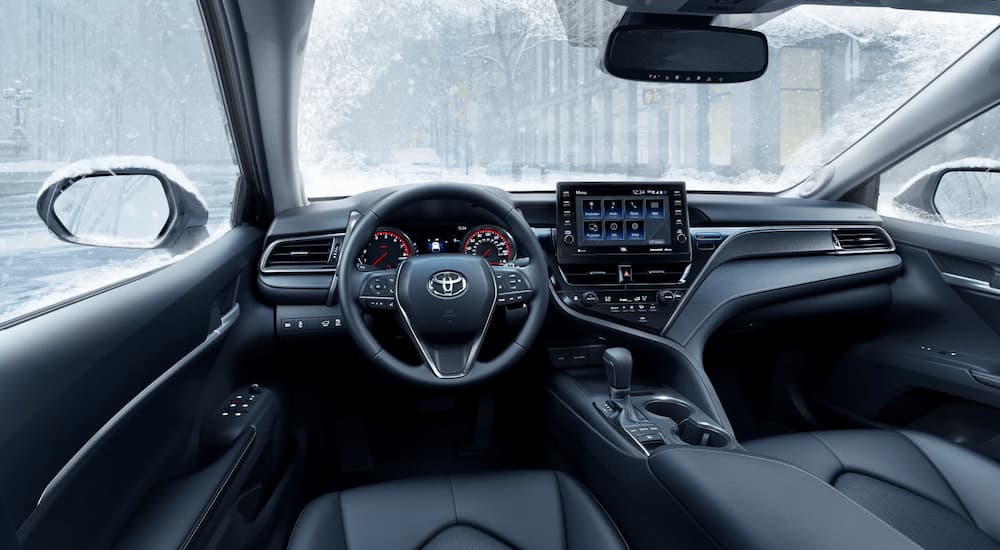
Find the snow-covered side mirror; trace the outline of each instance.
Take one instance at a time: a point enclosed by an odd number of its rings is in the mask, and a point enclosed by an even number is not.
[[[912,178],[892,200],[896,205],[913,210],[940,223],[973,229],[981,227],[994,227],[1000,224],[1000,162],[989,159],[965,159],[961,161],[934,166]]]
[[[41,185],[36,204],[37,212],[50,231],[59,239],[76,244],[105,247],[153,249],[165,249],[173,253],[180,253],[191,249],[207,237],[208,210],[203,199],[181,170],[175,166],[150,157],[110,157],[82,160],[57,170]]]

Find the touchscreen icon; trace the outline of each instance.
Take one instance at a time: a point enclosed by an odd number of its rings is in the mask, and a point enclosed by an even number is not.
[[[624,240],[623,222],[615,221],[605,221],[605,232],[604,236],[605,240]]]
[[[623,219],[622,206],[622,200],[603,200],[604,214],[604,219]]]
[[[660,199],[646,200],[646,217],[649,218],[661,219],[665,217],[664,208],[664,201]]]
[[[600,200],[590,199],[586,199],[582,201],[582,216],[584,220],[600,220],[602,216],[602,205]]]
[[[645,240],[645,229],[643,221],[626,221],[627,236],[627,240]]]
[[[602,230],[600,222],[584,222],[584,240],[602,240],[603,236]]]
[[[625,214],[627,219],[643,219],[644,215],[644,201],[641,199],[630,199],[625,201]]]

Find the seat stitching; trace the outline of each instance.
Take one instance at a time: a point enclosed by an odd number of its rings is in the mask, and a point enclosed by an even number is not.
[[[839,456],[827,442],[818,434],[814,432],[808,432],[811,436],[815,438],[823,447],[827,449],[837,462],[840,466],[841,473],[838,476],[848,472],[847,468],[841,460]],[[830,483],[834,482],[832,479]]]
[[[926,460],[955,497],[959,505],[969,521],[981,531],[983,530],[978,524],[970,512],[960,496],[948,479],[942,472],[938,466],[930,458],[919,445],[917,445],[904,431],[895,431],[899,435],[911,445]]]
[[[455,493],[454,483],[452,475],[448,475],[449,486],[451,493],[451,498],[453,506],[454,524],[458,524],[457,501]]]
[[[557,491],[556,491],[559,502],[559,506],[562,522],[563,544],[563,548],[569,550],[569,545],[567,525],[567,518],[566,518],[564,501],[562,493],[562,487],[557,473],[554,470],[552,473],[555,483]]]
[[[346,531],[346,522],[344,521],[343,508],[341,493],[337,493],[337,505],[341,528],[343,534],[344,542],[344,546],[345,550],[349,550],[349,542]]]

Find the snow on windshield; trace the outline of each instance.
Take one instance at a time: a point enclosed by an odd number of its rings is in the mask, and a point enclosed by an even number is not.
[[[340,196],[379,186],[436,180],[484,183],[512,190],[552,189],[559,180],[603,179],[682,179],[695,189],[778,191],[796,184],[852,144],[997,26],[998,17],[894,10],[887,8],[800,6],[782,13],[732,17],[730,23],[759,29],[770,37],[771,57],[767,74],[755,82],[724,85],[671,85],[628,82],[611,77],[597,67],[604,37],[620,16],[621,8],[600,0],[570,3],[533,0],[484,0],[475,4],[459,0],[402,0],[387,4],[347,0],[321,0],[316,6],[305,56],[299,119],[300,162],[308,197]]]

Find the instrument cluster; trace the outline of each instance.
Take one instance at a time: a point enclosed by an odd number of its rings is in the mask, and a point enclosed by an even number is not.
[[[465,225],[425,225],[408,227],[406,231],[396,227],[381,227],[377,229],[357,259],[359,269],[367,271],[396,269],[403,260],[416,255],[451,253],[459,253],[484,257],[492,266],[512,265],[516,259],[516,246],[510,234],[503,227],[486,224],[473,226]]]

